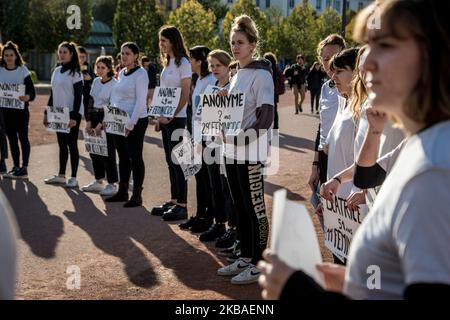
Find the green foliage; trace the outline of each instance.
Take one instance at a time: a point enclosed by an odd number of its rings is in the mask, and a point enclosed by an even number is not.
[[[163,18],[159,12],[155,7],[155,0],[142,0],[138,1],[122,0],[118,0],[115,14],[113,22],[113,34],[116,47],[120,48],[121,44],[128,41],[132,41],[137,43],[141,51],[150,56],[155,56],[159,53],[158,42],[158,38],[157,34],[159,29],[163,24]]]
[[[328,6],[317,19],[317,35],[318,39],[322,39],[330,34],[335,33],[340,33],[342,21],[341,17],[335,9]]]
[[[199,3],[203,6],[205,10],[209,10],[209,9],[213,11],[217,19],[221,19],[225,17],[227,10],[227,6],[219,1],[221,0],[198,0]]]
[[[285,20],[283,24],[283,33],[286,38],[283,42],[285,43],[282,49],[282,55],[286,58],[294,60],[297,54],[303,54],[305,57],[309,64],[315,60],[316,46],[320,39],[317,33],[316,13],[312,6],[307,1],[303,1],[301,5],[296,6],[291,13]]]
[[[91,0],[29,0],[30,9],[29,14],[28,32],[34,47],[40,51],[47,52],[52,52],[57,48],[58,44],[65,40],[69,41],[73,41],[82,46],[87,39],[91,28],[92,18],[91,12],[92,6]],[[76,5],[80,7],[81,21],[81,28],[70,30],[67,26],[67,20],[72,14],[67,12],[67,8],[71,5]]]
[[[217,28],[216,23],[216,18],[214,12],[211,10],[205,10],[201,4],[195,0],[188,0],[174,11],[170,13],[167,23],[176,26],[180,31],[184,37],[185,43],[188,48],[198,45],[205,45],[212,49],[214,49],[217,45],[218,38],[216,32]]]
[[[26,51],[31,45],[31,40],[27,31],[28,17],[29,8],[28,8],[28,0],[0,0],[0,32],[4,43],[9,40],[14,42],[19,45],[21,51]]]

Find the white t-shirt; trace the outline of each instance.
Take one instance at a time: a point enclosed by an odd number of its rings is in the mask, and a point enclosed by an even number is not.
[[[257,119],[256,115],[257,109],[264,105],[269,105],[274,106],[274,85],[272,76],[269,71],[262,69],[243,68],[238,70],[236,75],[231,79],[229,93],[245,93],[245,99],[242,123],[240,128],[243,130],[247,129],[253,125]],[[267,160],[270,144],[272,123],[271,127],[266,134],[262,134],[257,139],[246,146],[237,146],[227,142],[224,149],[224,157],[244,161],[259,161],[263,162]]]
[[[340,172],[354,164],[354,144],[356,132],[356,125],[352,116],[352,114],[348,107],[344,109],[345,103],[345,99],[339,96],[340,104],[339,109],[332,127],[329,132],[326,142],[328,146],[328,156],[327,181]],[[342,183],[336,195],[343,199],[347,199],[351,192],[353,185],[352,181]]]
[[[160,87],[177,87],[181,88],[182,87],[181,83],[183,79],[190,78],[192,77],[192,72],[191,65],[188,59],[183,57],[181,60],[180,66],[178,67],[173,59],[170,60],[168,65],[162,70],[160,77]],[[187,103],[182,107],[184,108],[174,117],[179,118],[183,118],[187,117],[186,109]]]
[[[350,250],[344,285],[344,293],[354,299],[402,299],[406,287],[415,283],[440,283],[450,285],[450,251],[448,247],[450,240],[450,120],[436,125],[408,139],[393,168],[382,186],[372,209],[354,236]],[[378,271],[380,289],[368,289],[368,278],[373,274],[374,266]]]
[[[329,132],[333,124],[337,114],[339,105],[339,93],[336,86],[330,87],[331,79],[323,84],[321,91],[321,94],[319,102],[320,110],[320,143],[318,149],[322,150]]]
[[[106,83],[102,83],[101,79],[102,78],[98,77],[94,79],[91,89],[90,94],[93,97],[94,101],[94,108],[102,109],[104,106],[108,106],[110,104],[111,94],[112,96],[112,91],[117,81],[113,78],[107,82]]]
[[[0,83],[11,84],[24,84],[24,79],[31,75],[30,74],[30,73],[26,66],[22,65],[13,70],[9,70],[3,67],[0,67]]]
[[[68,107],[69,111],[73,111],[74,97],[74,90],[73,85],[83,80],[82,72],[78,73],[70,74],[70,70],[68,70],[63,73],[61,73],[62,66],[57,66],[52,74],[51,81],[53,106],[58,107]],[[80,105],[79,113],[82,115],[84,114],[84,107],[82,102]]]
[[[125,69],[122,69],[119,74],[118,79],[113,89],[111,97],[111,103],[118,108],[126,112],[130,118],[126,125],[127,130],[132,130],[140,118],[147,118],[147,99],[148,85],[149,81],[147,72],[144,68],[140,67],[129,74],[125,74]]]
[[[15,288],[17,245],[16,241],[18,233],[12,210],[7,200],[2,191],[0,191],[0,300],[10,300],[14,299],[15,293]]]

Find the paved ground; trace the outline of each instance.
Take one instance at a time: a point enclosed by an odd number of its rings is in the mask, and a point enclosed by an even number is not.
[[[165,163],[160,135],[150,126],[145,139],[144,153],[146,165],[146,175],[144,189],[144,207],[135,209],[123,209],[120,204],[105,204],[100,196],[62,188],[45,185],[42,180],[56,172],[58,160],[55,135],[44,130],[42,126],[42,113],[47,97],[40,96],[31,106],[31,120],[30,127],[32,146],[29,182],[2,179],[0,186],[14,208],[21,235],[19,246],[19,274],[17,284],[17,298],[22,299],[260,299],[260,291],[257,285],[237,287],[230,284],[229,279],[216,276],[216,271],[225,261],[216,257],[213,243],[206,245],[198,241],[197,236],[179,229],[176,223],[166,223],[148,213],[151,207],[168,199],[168,173]],[[291,93],[287,93],[281,98],[280,117],[280,169],[278,174],[267,178],[265,185],[267,209],[271,213],[273,192],[283,187],[289,190],[289,199],[305,204],[311,210],[309,203],[310,191],[307,185],[312,158],[317,122],[317,116],[306,113],[294,116]],[[92,181],[92,168],[89,157],[84,151],[83,143],[79,141],[82,152],[78,179],[82,185]],[[77,290],[67,290],[66,283],[69,276],[66,272],[69,266],[79,266],[81,273],[81,288]],[[189,212],[195,213],[195,183],[192,179],[189,184]],[[323,250],[325,260],[330,258],[327,250]],[[317,219],[313,217],[315,225],[319,225]],[[321,238],[320,229],[316,228]]]

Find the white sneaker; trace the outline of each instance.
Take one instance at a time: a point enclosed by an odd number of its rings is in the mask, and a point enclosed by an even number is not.
[[[217,270],[217,274],[221,276],[234,276],[239,274],[250,266],[250,263],[246,262],[244,258],[239,258],[233,263],[229,265],[223,267]]]
[[[117,188],[115,184],[107,184],[104,188],[104,189],[100,191],[100,195],[103,196],[113,196],[116,192],[117,194]]]
[[[100,192],[104,189],[103,184],[96,181],[93,181],[87,185],[82,187],[82,191],[87,192],[92,192],[96,193]]]
[[[67,181],[67,182],[65,186],[67,188],[74,188],[78,187],[78,182],[76,178],[72,177]]]
[[[231,283],[236,285],[240,285],[249,284],[257,282],[260,275],[260,271],[254,265],[250,264],[248,268],[231,279]]]
[[[47,184],[61,184],[61,185],[66,183],[66,181],[65,177],[62,177],[58,175],[54,175],[53,177],[46,179],[43,181]]]

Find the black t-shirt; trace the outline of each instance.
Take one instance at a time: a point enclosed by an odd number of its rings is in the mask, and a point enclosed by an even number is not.
[[[297,64],[294,64],[291,68],[291,72],[292,78],[291,83],[297,85],[301,85],[305,84],[307,75],[308,75],[308,71],[305,66],[301,66]]]

